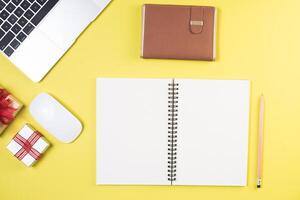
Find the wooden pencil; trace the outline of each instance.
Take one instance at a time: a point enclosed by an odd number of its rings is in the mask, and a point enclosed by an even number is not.
[[[262,166],[263,148],[263,134],[264,122],[264,118],[265,102],[264,97],[265,96],[261,95],[260,100],[259,121],[258,140],[258,155],[257,172],[257,188],[260,188],[262,185]]]

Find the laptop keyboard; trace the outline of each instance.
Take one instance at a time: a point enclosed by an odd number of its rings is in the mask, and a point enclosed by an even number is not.
[[[0,0],[0,50],[4,52],[9,58],[14,52],[27,37],[42,20],[56,4],[59,0]]]

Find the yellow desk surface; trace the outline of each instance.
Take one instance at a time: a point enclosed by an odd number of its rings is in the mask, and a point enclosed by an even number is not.
[[[33,83],[27,78],[3,56],[0,56],[0,84],[6,87],[27,106],[0,138],[0,200],[7,200],[47,200],[70,199],[74,200],[89,199],[121,199],[125,200],[142,199],[200,199],[263,200],[268,199],[277,200],[300,200],[300,48],[300,0],[201,0],[114,0],[101,15],[84,33],[41,83]],[[146,77],[157,78],[168,77],[218,79],[247,79],[252,80],[249,143],[248,187],[193,187],[183,186],[179,187],[143,186],[95,186],[95,89],[96,77]],[[162,60],[144,60],[140,58],[141,9],[142,3],[154,3],[212,5],[218,7],[217,61],[213,62]],[[78,116],[84,125],[84,130],[79,138],[72,144],[62,144],[41,128],[29,114],[28,107],[34,96],[44,91],[52,94]],[[44,134],[53,145],[42,160],[34,168],[27,168],[6,150],[6,145],[24,123],[30,123]],[[256,180],[258,113],[259,96],[263,92],[266,99],[266,110],[264,154],[263,187],[259,190],[255,188]]]

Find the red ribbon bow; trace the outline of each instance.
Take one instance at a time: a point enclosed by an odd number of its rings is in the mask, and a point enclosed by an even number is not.
[[[17,110],[10,105],[12,105],[12,101],[11,100],[7,98],[10,94],[4,89],[0,89],[0,123],[7,125],[14,119],[14,114],[16,111]]]
[[[20,135],[18,134],[12,139],[19,144],[22,148],[15,154],[15,158],[16,157],[20,160],[21,160],[28,154],[32,156],[35,160],[39,160],[42,154],[35,149],[33,147],[34,144],[42,137],[40,133],[36,131],[27,139],[27,140]]]

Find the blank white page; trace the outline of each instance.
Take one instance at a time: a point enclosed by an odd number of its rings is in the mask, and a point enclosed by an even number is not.
[[[177,180],[172,184],[179,185],[212,185],[235,186],[245,186],[247,182],[248,139],[249,108],[250,90],[250,81],[234,80],[175,80],[179,85],[178,132]]]
[[[98,78],[97,83],[97,129],[96,160],[97,164],[96,168],[97,172],[96,179],[97,184],[128,184],[165,185],[169,185],[167,173],[167,161],[168,105],[168,84],[172,80],[150,79],[118,79]]]

